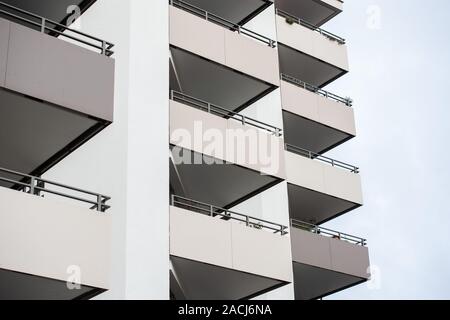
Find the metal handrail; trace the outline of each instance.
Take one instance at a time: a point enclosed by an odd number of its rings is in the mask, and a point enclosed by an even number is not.
[[[293,15],[282,10],[277,8],[276,10],[276,14],[290,21],[294,22],[311,30],[317,32],[331,40],[336,41],[340,44],[342,45],[346,43],[345,39],[325,30],[321,29],[321,28],[316,26],[313,24]]]
[[[353,173],[358,174],[360,173],[360,169],[358,167],[327,157],[313,152],[296,146],[291,145],[286,143],[285,146],[286,151],[292,152],[305,157],[309,158],[309,159],[321,161],[325,163],[329,164],[334,167],[338,167],[349,171]]]
[[[282,129],[276,127],[263,122],[243,115],[224,108],[216,105],[194,97],[181,93],[177,91],[171,90],[170,97],[171,100],[181,102],[188,105],[209,113],[220,116],[224,116],[239,122],[243,125],[248,125],[268,132],[278,137],[282,137]]]
[[[208,21],[212,22],[236,32],[250,37],[256,40],[264,43],[268,45],[273,48],[277,47],[276,46],[276,41],[269,38],[265,36],[250,30],[230,21],[220,17],[203,9],[181,0],[169,0],[169,4],[175,7],[183,10],[200,17]]]
[[[287,234],[288,227],[283,225],[271,222],[239,213],[223,208],[201,202],[172,194],[171,199],[171,205],[173,206],[192,211],[212,217],[218,216],[228,220],[229,219],[241,222],[245,222],[246,226],[258,229],[264,229],[269,230],[274,232],[272,233],[280,233],[282,237]]]
[[[317,94],[324,96],[326,98],[331,99],[344,104],[349,107],[352,107],[353,103],[353,100],[349,98],[344,98],[337,95],[324,90],[320,88],[307,83],[294,77],[281,73],[281,80],[283,80],[290,83],[310,91]]]
[[[41,193],[48,193],[67,198],[81,202],[87,203],[92,205],[91,209],[95,209],[100,212],[104,212],[111,207],[105,203],[112,198],[98,193],[97,193],[84,190],[41,178],[21,173],[11,170],[3,168],[0,168],[0,174],[2,173],[22,177],[19,179],[11,179],[0,175],[0,181],[12,184],[19,187],[19,190],[37,196],[41,196]],[[53,186],[95,197],[95,200],[78,197],[61,192],[53,190],[47,188],[46,185],[53,185]]]
[[[114,47],[114,44],[79,31],[69,28],[66,26],[56,22],[30,12],[10,5],[0,1],[0,8],[0,15],[3,14],[7,16],[21,21],[40,28],[41,33],[45,33],[46,31],[60,35],[93,48],[101,51],[101,54],[109,57],[113,55],[114,51],[110,50]],[[80,36],[87,38],[96,42],[98,42],[98,44],[90,42],[68,34],[63,31],[68,31]],[[5,10],[11,10],[29,17],[26,18]],[[30,20],[29,18],[38,19],[39,22]]]
[[[367,246],[367,240],[363,238],[351,235],[337,231],[322,227],[295,219],[291,219],[291,226],[294,228],[299,229],[321,235],[341,240],[349,242],[354,244],[363,246],[363,247]]]

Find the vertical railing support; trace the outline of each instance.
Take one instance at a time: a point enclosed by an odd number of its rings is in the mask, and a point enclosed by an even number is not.
[[[103,204],[102,202],[103,200],[101,195],[97,195],[97,211],[102,212],[103,212]]]
[[[46,19],[44,18],[42,18],[41,23],[41,32],[44,33],[45,33],[46,25]]]

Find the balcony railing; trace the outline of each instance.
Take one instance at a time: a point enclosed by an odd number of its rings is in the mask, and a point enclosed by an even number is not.
[[[344,241],[354,244],[362,246],[367,246],[367,241],[366,239],[354,236],[344,233],[325,228],[312,224],[293,219],[291,221],[291,226],[294,228],[299,229],[310,232],[320,235],[325,236]]]
[[[212,217],[220,217],[225,220],[232,220],[241,222],[246,224],[246,226],[258,229],[269,231],[275,233],[280,233],[281,236],[288,235],[287,226],[252,217],[247,215],[235,212],[208,204],[175,195],[171,195],[171,205],[177,207],[202,214]]]
[[[239,122],[243,125],[248,125],[267,132],[274,135],[278,137],[282,137],[282,129],[276,127],[257,120],[229,110],[210,103],[179,92],[172,90],[170,96],[171,100],[179,102],[209,113],[222,117],[225,117]]]
[[[114,51],[110,50],[114,47],[114,44],[73,29],[61,24],[32,13],[10,5],[0,1],[0,17],[4,15],[10,18],[16,19],[21,22],[40,29],[41,32],[65,37],[94,49],[99,50],[101,54],[109,57],[113,55]]]
[[[228,29],[239,33],[240,34],[247,36],[256,40],[262,42],[271,47],[274,48],[276,47],[276,41],[273,40],[267,37],[236,24],[209,12],[198,7],[190,4],[181,0],[169,0],[169,4],[175,7],[195,15],[213,23],[217,24]]]
[[[349,98],[344,98],[337,95],[324,90],[293,77],[285,74],[281,74],[281,80],[288,82],[304,89],[323,96],[327,98],[344,104],[349,107],[352,107],[353,103],[353,100]]]
[[[111,207],[105,203],[112,198],[100,194],[72,187],[37,177],[2,168],[0,168],[0,181],[11,185],[11,187],[19,191],[42,197],[47,193],[77,201],[78,202],[86,203],[91,205],[90,209],[95,209],[100,212],[104,212]],[[73,193],[79,193],[83,195],[83,198],[65,193],[66,191]],[[53,186],[63,191],[58,191],[49,189],[48,186]],[[90,200],[86,197],[92,198]]]
[[[339,161],[333,159],[310,151],[299,147],[288,144],[285,144],[285,147],[286,151],[292,152],[301,156],[303,156],[310,159],[320,161],[328,164],[334,167],[339,167],[339,168],[347,170],[353,173],[358,174],[360,173],[360,169],[358,167]]]
[[[340,44],[342,45],[346,43],[345,39],[327,31],[320,28],[304,20],[290,14],[282,10],[278,9],[276,9],[276,13],[280,16],[286,19],[287,22],[291,24],[296,23],[313,31],[317,32],[331,40],[336,41]]]

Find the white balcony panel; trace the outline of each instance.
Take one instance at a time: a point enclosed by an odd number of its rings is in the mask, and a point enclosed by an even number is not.
[[[285,160],[286,158],[286,167],[287,179],[289,183],[305,188],[348,201],[359,204],[363,203],[360,175],[344,170],[316,160],[314,160],[286,151]]]
[[[238,33],[232,31],[182,10],[171,6],[170,9],[170,44],[176,47],[183,49],[230,68],[277,86],[279,85],[279,70],[277,50],[263,43]]]
[[[77,266],[81,272],[81,285],[104,289],[109,289],[109,273],[110,231],[111,215],[87,209],[55,200],[51,200],[0,187],[0,269],[61,281],[63,286],[69,278],[68,267]],[[14,286],[13,282],[8,286]],[[7,288],[2,288],[2,292]]]
[[[354,110],[344,104],[327,98],[323,96],[289,83],[281,80],[282,109],[297,115],[322,124],[346,133],[355,137],[356,133]]]
[[[285,170],[284,152],[283,139],[274,135],[247,125],[242,125],[238,121],[231,119],[225,119],[174,101],[170,101],[170,131],[171,143],[180,147],[235,164],[272,176],[283,179],[286,177]],[[215,141],[218,148],[215,149],[207,147],[212,143],[206,139],[209,129],[209,134],[214,134],[210,138],[218,137]],[[180,139],[180,134],[185,134],[191,139]],[[260,144],[270,145],[268,148],[261,148]],[[227,147],[231,145],[235,141],[235,148]],[[232,138],[235,135],[242,138],[236,139]]]
[[[347,48],[345,44],[340,44],[336,41],[308,28],[302,26],[296,23],[290,24],[287,23],[285,18],[278,15],[276,15],[277,30],[278,36],[278,41],[294,49],[316,58],[327,63],[345,71],[349,71]]]
[[[233,222],[211,217],[175,207],[170,207],[170,252],[173,256],[201,262],[225,268],[287,282],[292,282],[292,277],[290,239],[288,235],[283,236],[263,230],[258,230]]]

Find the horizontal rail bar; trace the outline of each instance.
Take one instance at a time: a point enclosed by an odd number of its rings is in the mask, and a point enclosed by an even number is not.
[[[232,22],[218,16],[203,9],[181,0],[169,0],[169,4],[175,7],[191,13],[200,17],[206,20],[217,24],[239,33],[250,37],[258,41],[262,42],[271,47],[274,48],[276,47],[276,41],[269,38],[265,36],[255,32],[243,27],[238,24]]]
[[[282,137],[282,129],[255,119],[251,118],[216,105],[194,97],[172,90],[170,93],[170,99],[174,101],[181,102],[188,105],[209,113],[230,118],[239,122],[244,125],[249,125],[270,133],[278,137]]]
[[[334,167],[338,167],[349,171],[353,173],[358,174],[360,173],[360,169],[357,167],[337,160],[321,155],[305,149],[285,143],[285,148],[286,150],[308,158],[314,160],[316,160],[329,164]]]
[[[351,243],[363,246],[367,246],[367,240],[363,238],[351,235],[337,231],[322,227],[295,219],[291,219],[291,226],[294,228],[300,229],[314,233],[334,238],[347,241]]]
[[[329,92],[318,87],[314,86],[296,78],[282,73],[281,76],[281,80],[285,81],[315,93],[344,104],[349,107],[352,107],[353,103],[353,100],[349,98],[344,98],[337,95]]]
[[[101,50],[101,54],[109,57],[113,55],[114,51],[110,50],[114,47],[114,44],[110,42],[95,37],[71,28],[56,22],[22,9],[13,6],[0,1],[0,8],[4,7],[0,11],[0,15],[3,14],[7,16],[32,25],[40,28],[42,33],[49,31],[68,38],[80,43],[84,44],[93,48]],[[80,36],[87,38],[96,42],[98,42],[98,44],[93,43],[70,35],[63,31],[68,31]],[[22,16],[17,14],[17,13],[22,14],[30,18],[38,19],[40,22],[33,21]],[[6,10],[11,10],[16,12],[15,14]],[[53,25],[53,27],[48,26],[48,24]],[[60,30],[56,29],[60,27]]]
[[[287,234],[288,227],[283,225],[271,222],[232,211],[212,205],[175,195],[171,195],[171,205],[182,208],[190,208],[190,211],[196,211],[202,214],[212,216],[210,217],[220,216],[224,218],[246,223],[247,226],[259,229],[265,229],[273,231],[275,233],[279,233],[283,236]]]
[[[277,8],[276,10],[276,14],[282,17],[287,19],[288,21],[292,21],[313,31],[315,31],[323,35],[331,40],[336,41],[340,44],[342,44],[342,45],[346,43],[345,39],[325,30],[318,27],[313,24],[302,19]]]
[[[27,192],[34,195],[40,195],[41,192],[48,193],[74,200],[95,205],[90,209],[97,209],[97,211],[104,212],[111,207],[105,204],[111,197],[69,186],[56,182],[44,179],[4,168],[0,168],[0,173],[11,175],[20,177],[17,179],[12,179],[4,176],[0,176],[0,181],[12,184],[14,186],[18,186],[23,187],[23,191]],[[71,191],[77,192],[94,197],[93,200],[82,198],[58,191],[52,190],[44,186],[51,185]],[[28,191],[25,189],[28,188]]]

